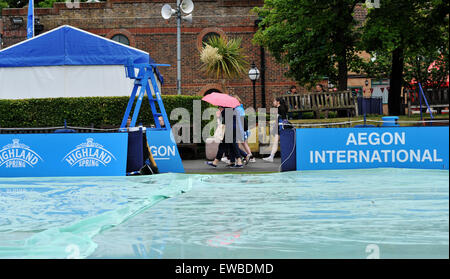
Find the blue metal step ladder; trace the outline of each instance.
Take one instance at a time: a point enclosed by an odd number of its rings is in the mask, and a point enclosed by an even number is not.
[[[137,64],[129,63],[125,66],[127,78],[134,79],[134,85],[121,125],[120,130],[122,131],[126,130],[126,124],[136,97],[136,93],[139,91],[138,98],[134,110],[131,122],[130,127],[135,127],[136,123],[145,93],[147,93],[148,98],[155,124],[158,129],[171,129],[170,124],[162,100],[160,91],[156,79],[155,73],[158,66],[171,66],[166,64]],[[164,121],[165,127],[161,127],[158,119],[161,115]],[[149,81],[150,80],[155,97],[153,96]],[[158,105],[160,112],[157,111],[155,101]],[[138,69],[138,75],[135,74],[135,69]]]
[[[139,91],[131,120],[130,127],[135,127],[144,96],[147,94],[155,125],[155,128],[146,129],[146,139],[151,153],[156,163],[160,173],[184,173],[184,169],[172,131],[170,123],[162,100],[159,86],[156,78],[156,67],[163,66],[171,66],[164,64],[133,64],[130,60],[125,67],[127,77],[134,80],[134,85],[119,131],[125,132],[128,130],[126,126],[128,118],[131,112],[134,103],[136,99],[136,95]],[[162,117],[164,122],[164,127],[162,127],[159,121],[158,117]],[[136,77],[136,69],[139,71]]]

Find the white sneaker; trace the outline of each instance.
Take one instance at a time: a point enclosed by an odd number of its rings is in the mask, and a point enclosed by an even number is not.
[[[227,164],[231,164],[231,161],[225,157],[224,157],[220,159],[222,160],[221,161]]]
[[[256,160],[253,156],[249,161],[249,162],[254,163],[256,162]]]
[[[273,162],[273,157],[269,156],[270,157],[263,158],[263,160],[269,162]]]

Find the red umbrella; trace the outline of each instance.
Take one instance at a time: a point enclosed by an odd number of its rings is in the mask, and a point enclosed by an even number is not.
[[[202,100],[207,102],[213,105],[217,106],[234,108],[240,105],[240,102],[235,98],[231,96],[226,94],[218,93],[214,92],[203,97]]]

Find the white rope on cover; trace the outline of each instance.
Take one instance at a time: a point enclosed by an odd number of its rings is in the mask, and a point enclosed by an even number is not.
[[[81,127],[77,127],[67,126],[67,128],[73,129],[84,130],[88,130],[105,131],[118,131],[120,128],[121,127],[113,128],[104,129],[100,128],[95,128]]]
[[[27,130],[25,131],[32,130],[46,130],[61,129],[66,128],[62,126],[60,127],[44,127],[28,128],[1,128],[0,126],[0,130],[10,131],[19,130]]]
[[[308,127],[321,126],[340,125],[365,122],[363,121],[365,120],[359,120],[355,121],[349,121],[341,122],[323,123],[313,123],[307,124],[309,123],[303,124],[299,123],[281,124],[279,125],[286,126],[292,126],[301,127],[303,126]]]
[[[278,124],[282,126],[307,127],[323,126],[342,125],[356,123],[361,123],[365,121],[363,120],[358,120],[354,121],[337,122],[323,123],[306,123],[304,124],[300,123],[280,124]],[[448,120],[439,120],[409,121],[393,121],[373,120],[366,120],[366,122],[383,123],[415,123],[419,124],[428,123],[447,123],[450,121]]]
[[[408,121],[407,120],[401,121],[402,120],[394,121],[370,120],[365,120],[368,122],[385,123],[445,123],[450,121],[448,120],[426,120]]]

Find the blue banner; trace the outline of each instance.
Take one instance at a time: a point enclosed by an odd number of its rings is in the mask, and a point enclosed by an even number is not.
[[[175,141],[173,135],[172,130],[168,129],[147,129],[147,139],[150,149],[150,150],[157,165],[158,169],[161,173],[184,173],[184,169],[178,149]]]
[[[330,128],[308,129],[297,129],[296,137],[297,157],[297,170],[356,169],[385,167],[404,168],[437,169],[449,169],[449,127],[391,127],[389,128]]]
[[[27,39],[34,37],[34,0],[29,0],[28,10],[27,25]]]
[[[0,135],[0,177],[32,177],[55,176],[126,176],[127,148],[128,133],[78,133],[76,134],[26,134]]]

